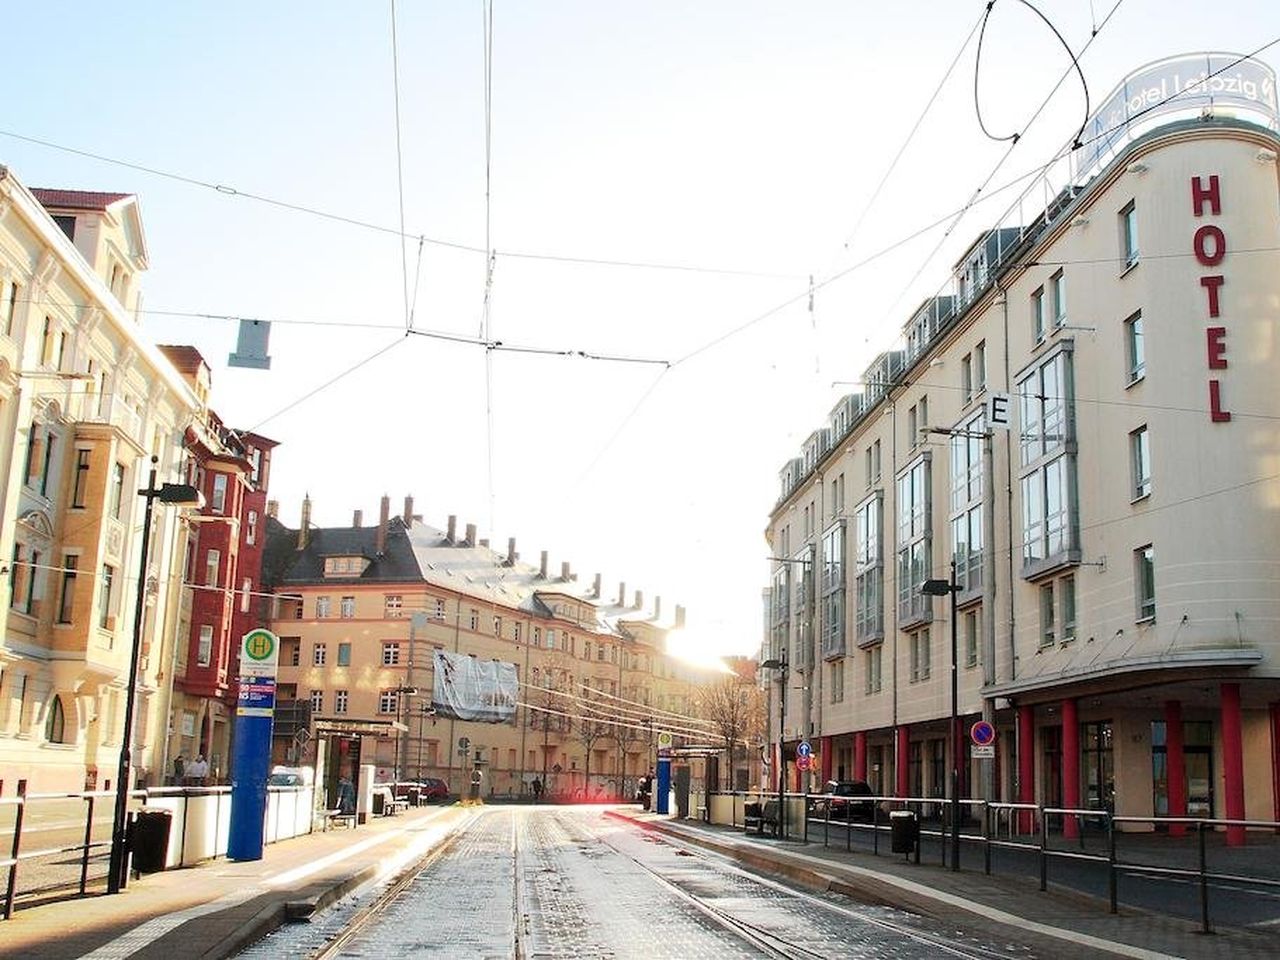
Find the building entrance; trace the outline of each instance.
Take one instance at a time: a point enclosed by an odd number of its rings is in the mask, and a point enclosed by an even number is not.
[[[1212,722],[1183,722],[1183,749],[1186,780],[1187,816],[1198,817],[1212,817],[1214,808],[1213,781]],[[1156,816],[1169,816],[1168,795],[1167,731],[1165,721],[1152,721],[1152,754],[1153,806]]]

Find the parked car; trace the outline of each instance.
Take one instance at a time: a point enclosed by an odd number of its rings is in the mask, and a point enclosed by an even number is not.
[[[417,780],[420,790],[420,796],[423,802],[447,801],[449,797],[448,785],[442,779],[431,777],[424,777]]]
[[[314,772],[309,768],[291,767],[276,765],[272,769],[267,781],[269,786],[292,787],[299,787],[308,785],[313,782]]]
[[[874,814],[874,793],[867,782],[856,780],[833,780],[827,782],[823,791],[830,799],[814,801],[813,806],[820,815],[825,810],[829,811],[829,819],[843,821],[872,822]]]

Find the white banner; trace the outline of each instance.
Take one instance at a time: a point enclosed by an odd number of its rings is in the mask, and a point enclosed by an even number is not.
[[[517,670],[515,664],[492,660],[488,660],[436,650],[434,656],[434,676],[432,704],[438,716],[494,723],[510,721],[515,715],[518,686]]]

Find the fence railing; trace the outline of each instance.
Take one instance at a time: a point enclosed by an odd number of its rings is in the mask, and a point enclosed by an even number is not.
[[[19,898],[65,891],[86,895],[92,882],[106,879],[114,812],[115,791],[88,791],[79,793],[25,794],[0,798],[0,852],[0,869],[7,872],[0,919],[9,919]],[[128,794],[131,812],[143,807],[170,812],[165,869],[225,855],[230,831],[231,787],[215,787],[157,787],[134,790]],[[269,843],[311,832],[314,828],[314,787],[269,787],[263,827],[265,842]]]
[[[919,839],[911,856],[919,864],[924,846],[936,846],[939,865],[948,866],[949,839],[957,837],[962,849],[981,850],[981,869],[989,876],[993,871],[993,850],[1020,852],[1034,859],[1041,892],[1047,890],[1051,863],[1073,861],[1092,864],[1105,871],[1109,911],[1118,912],[1120,876],[1124,875],[1168,878],[1197,885],[1200,930],[1212,933],[1210,886],[1215,883],[1246,886],[1275,895],[1280,892],[1280,864],[1274,856],[1264,860],[1269,869],[1255,869],[1237,859],[1236,869],[1210,869],[1209,838],[1223,836],[1228,842],[1217,855],[1228,855],[1249,834],[1275,842],[1280,833],[1280,822],[1215,818],[1118,816],[1107,810],[1049,807],[1038,804],[962,799],[960,823],[950,824],[950,801],[943,797],[905,797],[785,793],[790,823],[784,836],[829,847],[843,838],[845,849],[879,855],[883,835],[890,831],[890,812],[908,809],[918,818]],[[776,793],[750,791],[712,794],[710,822],[737,827],[742,824],[745,803],[778,799]],[[1120,842],[1119,838],[1146,839],[1147,860]],[[1180,854],[1187,862],[1169,861]]]

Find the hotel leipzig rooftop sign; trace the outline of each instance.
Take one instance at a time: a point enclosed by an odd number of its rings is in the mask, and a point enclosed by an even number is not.
[[[1089,120],[1081,137],[1085,146],[1074,155],[1076,176],[1094,170],[1111,154],[1140,133],[1154,126],[1152,119],[1175,113],[1191,115],[1207,109],[1224,108],[1234,113],[1238,111],[1272,129],[1278,124],[1276,74],[1266,65],[1256,60],[1225,53],[1203,53],[1169,58],[1148,64],[1127,77],[1111,94]]]

